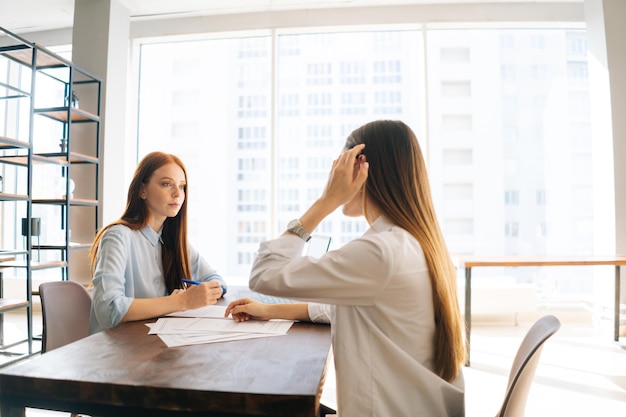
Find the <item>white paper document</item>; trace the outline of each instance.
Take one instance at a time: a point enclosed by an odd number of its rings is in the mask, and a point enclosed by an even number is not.
[[[224,315],[226,310],[226,306],[216,305],[208,305],[199,308],[188,310],[171,313],[166,316],[171,317],[195,317],[216,318],[220,318],[225,319]],[[230,318],[227,319],[231,320]]]
[[[223,342],[248,339],[275,336],[279,336],[281,335],[254,333],[229,333],[228,335],[220,334],[199,334],[195,335],[187,334],[158,334],[159,338],[169,347],[173,347],[189,345]]]
[[[188,333],[221,332],[256,333],[285,334],[294,321],[259,321],[253,320],[242,322],[237,322],[233,320],[228,320],[208,318],[187,318],[178,317],[174,318],[159,318],[155,324],[151,327],[149,334],[165,334]]]
[[[194,317],[165,317],[157,319],[157,322],[149,325],[149,334],[157,334],[168,347],[196,344],[220,342],[264,337],[285,335],[294,322],[289,320],[263,321],[254,321],[236,322],[230,319]]]

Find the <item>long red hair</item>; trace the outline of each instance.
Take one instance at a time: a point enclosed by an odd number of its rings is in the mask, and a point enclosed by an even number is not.
[[[140,198],[141,186],[148,183],[155,170],[167,164],[175,163],[182,169],[187,181],[187,173],[184,164],[177,156],[161,152],[153,152],[148,154],[141,160],[136,169],[128,191],[126,207],[121,217],[103,228],[97,233],[89,253],[89,259],[93,276],[98,252],[99,244],[105,231],[112,226],[119,224],[126,226],[133,230],[139,230],[145,227],[148,221],[148,209],[144,200]],[[177,215],[166,219],[163,225],[161,237],[163,242],[162,253],[162,263],[166,287],[169,292],[182,287],[181,279],[191,277],[191,271],[188,248],[187,203],[189,195],[187,187],[184,201]]]

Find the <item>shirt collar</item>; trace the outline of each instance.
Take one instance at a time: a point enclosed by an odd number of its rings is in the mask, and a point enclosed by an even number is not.
[[[387,218],[385,216],[381,215],[372,223],[369,230],[373,233],[379,233],[384,231],[389,230],[395,226],[397,226]]]
[[[146,239],[154,246],[156,246],[159,242],[162,243],[161,234],[162,228],[159,232],[155,232],[147,223],[141,230],[141,232]]]

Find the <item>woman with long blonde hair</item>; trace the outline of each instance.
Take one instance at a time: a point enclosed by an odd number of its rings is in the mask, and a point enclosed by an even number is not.
[[[331,322],[336,373],[338,414],[343,417],[386,416],[460,417],[464,415],[464,387],[462,369],[465,359],[463,324],[457,299],[456,274],[437,220],[431,196],[426,167],[416,136],[404,122],[383,120],[369,123],[355,130],[347,139],[344,152],[334,161],[324,193],[300,218],[291,222],[286,232],[277,239],[262,243],[251,272],[250,288],[258,292],[309,302],[300,304],[267,305],[244,299],[231,302],[226,312],[236,320],[282,318]],[[364,235],[317,259],[299,256],[307,239],[324,218],[341,206],[346,216],[364,216],[371,227]]]

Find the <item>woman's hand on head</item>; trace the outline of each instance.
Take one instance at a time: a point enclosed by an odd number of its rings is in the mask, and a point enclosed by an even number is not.
[[[360,154],[365,147],[365,144],[359,144],[350,149],[343,152],[333,163],[326,187],[321,198],[336,207],[338,207],[351,201],[362,188],[367,180],[369,165],[364,154]]]
[[[363,188],[368,176],[369,163],[367,161],[365,155],[361,154],[366,145],[360,144],[352,148],[343,152],[333,163],[326,186],[322,195],[299,219],[303,228],[310,233],[330,214],[339,207],[357,199],[359,193]]]
[[[247,298],[243,298],[231,302],[227,307],[225,311],[224,317],[231,315],[235,321],[240,322],[250,320],[269,320],[272,318],[269,312],[270,306],[266,304]]]

